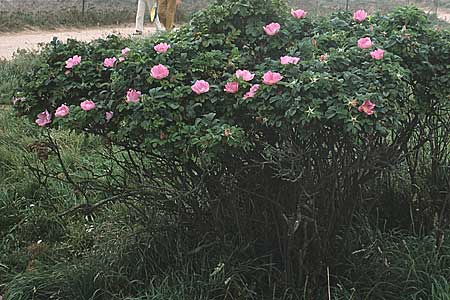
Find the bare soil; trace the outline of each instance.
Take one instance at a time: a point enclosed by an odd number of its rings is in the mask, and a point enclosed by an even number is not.
[[[51,41],[55,37],[65,42],[69,38],[76,39],[82,41],[88,41],[104,37],[110,34],[113,34],[125,36],[130,36],[134,31],[134,25],[130,24],[122,27],[105,27],[82,29],[60,29],[52,31],[36,31],[32,30],[15,33],[0,33],[0,59],[11,59],[14,53],[19,49],[38,49],[40,43],[46,43]],[[149,35],[155,32],[155,27],[147,27],[143,36]]]

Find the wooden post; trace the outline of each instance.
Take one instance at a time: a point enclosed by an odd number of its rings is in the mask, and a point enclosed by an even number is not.
[[[85,12],[85,0],[82,0],[82,15],[84,18]]]
[[[349,0],[346,0],[346,8],[345,8],[348,12],[349,8]]]

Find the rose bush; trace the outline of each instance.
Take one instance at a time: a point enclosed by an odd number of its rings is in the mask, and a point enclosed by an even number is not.
[[[47,63],[30,71],[24,84],[17,93],[16,110],[27,115],[40,126],[51,129],[68,128],[102,136],[117,153],[128,153],[127,157],[110,155],[120,172],[106,169],[105,173],[118,178],[98,186],[108,194],[147,203],[172,214],[200,230],[209,230],[225,236],[237,234],[240,242],[254,243],[257,254],[271,255],[289,283],[318,279],[323,272],[322,267],[331,263],[337,229],[351,221],[352,213],[362,202],[364,190],[382,172],[387,172],[399,164],[408,153],[410,142],[424,116],[432,117],[439,106],[441,112],[449,107],[450,47],[449,34],[429,27],[423,13],[412,7],[402,8],[387,16],[367,16],[366,12],[339,13],[315,21],[303,10],[290,11],[284,3],[250,0],[227,0],[198,13],[190,24],[175,32],[141,41],[134,41],[113,37],[88,44],[72,41],[65,44],[55,40],[42,50]]]

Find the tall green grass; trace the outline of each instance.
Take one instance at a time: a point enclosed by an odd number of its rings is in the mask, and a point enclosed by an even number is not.
[[[435,300],[440,299],[450,299],[450,240],[446,239],[440,247],[436,247],[437,243],[433,233],[420,235],[414,235],[407,231],[399,231],[393,230],[385,231],[371,223],[366,219],[359,219],[358,223],[353,227],[341,254],[340,267],[335,271],[336,288],[335,286],[336,299],[368,299],[372,300],[421,299]]]
[[[52,264],[58,256],[67,257],[70,251],[81,251],[83,242],[79,240],[80,234],[78,229],[73,232],[73,227],[85,229],[84,224],[78,220],[73,220],[69,231],[68,220],[58,217],[58,212],[80,203],[81,199],[64,183],[52,181],[45,188],[41,183],[46,178],[38,178],[26,165],[31,164],[38,168],[52,167],[56,165],[54,154],[50,154],[49,159],[45,163],[39,160],[37,154],[29,149],[29,145],[39,141],[43,132],[28,120],[17,118],[9,107],[1,107],[0,112],[0,237],[0,284],[0,295],[5,284],[28,268],[33,260],[31,247],[39,247],[37,242],[42,240],[42,246],[55,255],[48,254],[42,255],[42,260],[47,263]],[[65,150],[64,161],[70,166],[72,171],[96,160],[84,154],[98,147],[97,141],[67,132],[58,132],[53,136]],[[69,240],[78,240],[70,243],[70,247],[60,246]]]
[[[38,63],[40,59],[38,54],[36,52],[18,51],[14,56],[12,60],[0,60],[0,105],[10,104],[17,87],[20,83],[23,73],[27,72],[34,66]]]

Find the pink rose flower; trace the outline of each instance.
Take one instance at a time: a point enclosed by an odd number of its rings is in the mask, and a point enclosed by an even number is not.
[[[127,57],[130,50],[127,46],[125,49],[124,47],[121,51],[121,53],[123,57]]]
[[[326,60],[328,56],[327,54],[322,54],[319,58],[320,61],[322,62]]]
[[[245,95],[243,97],[244,101],[245,100],[249,98],[253,98],[260,87],[260,85],[259,84],[256,84],[252,85],[249,91],[250,92],[245,93]]]
[[[87,100],[83,101],[80,105],[81,109],[85,111],[89,111],[96,108],[96,106],[94,102],[90,100]]]
[[[45,111],[38,114],[36,119],[35,122],[38,126],[43,127],[51,122],[51,117],[50,113],[46,110]]]
[[[228,129],[228,128],[224,130],[224,135],[225,137],[229,137],[233,134],[231,134],[231,129]]]
[[[67,69],[71,69],[75,66],[81,63],[81,56],[76,55],[71,58],[67,59],[65,63],[66,63],[66,67]]]
[[[160,43],[154,46],[154,50],[158,53],[165,53],[172,47],[169,44],[165,43]]]
[[[232,93],[233,94],[238,92],[239,86],[238,82],[229,82],[227,83],[226,83],[224,91],[228,93]]]
[[[357,44],[360,49],[367,49],[373,46],[373,43],[369,37],[367,37],[359,39]]]
[[[112,118],[114,114],[112,111],[108,111],[110,112],[106,112],[105,115],[106,122],[109,122]]]
[[[121,62],[125,61],[126,59],[127,58],[120,56],[122,57],[119,57],[118,61]]]
[[[135,103],[139,102],[139,99],[141,95],[141,92],[133,89],[129,89],[127,93],[127,97],[126,102],[128,103],[133,102],[131,103]]]
[[[366,11],[362,10],[358,10],[354,12],[353,19],[357,22],[361,23],[362,22],[366,19],[368,15]]]
[[[250,91],[250,92],[255,93],[259,90],[260,86],[259,84],[255,84],[251,86]]]
[[[116,64],[117,59],[114,57],[110,58],[105,58],[103,64],[103,66],[107,68],[111,68],[114,67],[115,62]]]
[[[57,108],[55,113],[55,117],[64,117],[69,114],[70,110],[69,107],[64,104],[61,105],[61,106]]]
[[[263,28],[266,34],[270,36],[272,36],[278,33],[281,27],[279,23],[271,23],[269,24],[263,27]]]
[[[155,79],[160,80],[167,77],[169,74],[169,69],[163,65],[161,64],[159,64],[151,68],[151,76]]]
[[[373,59],[380,60],[384,57],[384,53],[385,51],[381,49],[377,49],[375,50],[370,52],[370,54]]]
[[[238,79],[243,79],[245,81],[250,81],[254,78],[255,74],[252,74],[250,71],[246,70],[237,70],[235,74]]]
[[[363,102],[363,104],[358,107],[358,111],[361,112],[362,112],[369,116],[373,114],[374,113],[374,109],[376,105],[369,100],[367,100]]]
[[[276,84],[283,78],[280,73],[269,71],[263,75],[263,83],[267,85],[274,85]]]
[[[296,57],[287,56],[284,56],[280,57],[281,64],[285,65],[290,64],[297,64],[300,60],[300,58]]]
[[[191,86],[192,91],[193,91],[198,95],[205,93],[209,91],[209,83],[203,80],[198,80],[196,81],[195,81],[194,85]]]
[[[295,10],[291,10],[291,14],[294,18],[301,19],[305,17],[306,17],[307,13],[306,11],[299,9]]]

